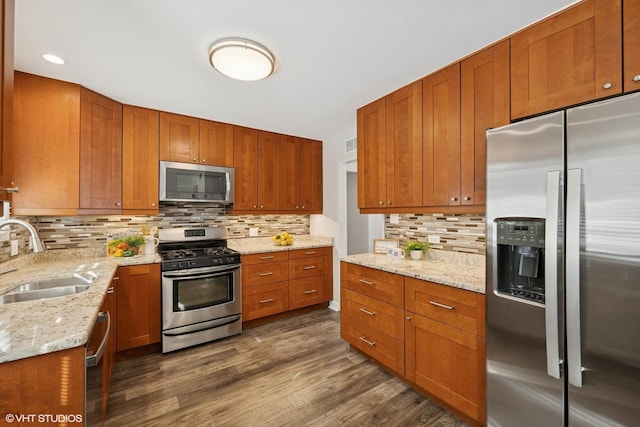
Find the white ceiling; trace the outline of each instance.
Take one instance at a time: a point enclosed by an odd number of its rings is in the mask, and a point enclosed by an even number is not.
[[[325,140],[337,133],[355,129],[355,111],[359,107],[575,2],[567,0],[216,0],[16,0],[15,69],[78,83],[121,102],[278,132]],[[234,81],[213,70],[208,61],[208,49],[217,39],[234,36],[252,39],[268,47],[276,57],[276,72],[267,79],[255,82]],[[42,60],[42,53],[54,53],[66,59],[66,65],[57,66]]]

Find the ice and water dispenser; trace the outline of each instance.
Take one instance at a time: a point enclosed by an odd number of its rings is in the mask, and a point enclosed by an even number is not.
[[[544,304],[545,300],[544,256],[545,236],[545,219],[517,218],[503,218],[496,220],[497,235],[496,239],[497,247],[497,267],[498,271],[497,290],[499,294],[508,295],[513,297]]]

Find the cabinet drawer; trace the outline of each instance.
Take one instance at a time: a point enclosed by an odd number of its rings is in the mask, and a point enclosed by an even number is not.
[[[289,309],[295,309],[328,301],[331,299],[331,287],[328,282],[328,276],[326,275],[290,280],[289,285]]]
[[[396,339],[348,316],[341,315],[341,337],[353,346],[377,361],[383,364],[399,374],[403,377],[405,368],[404,359],[404,341]]]
[[[276,251],[272,252],[257,253],[255,254],[242,255],[241,259],[242,265],[249,265],[254,264],[267,263],[277,261],[285,261],[289,259],[288,251]]]
[[[483,299],[481,294],[417,279],[407,278],[405,284],[405,301],[407,310],[427,317],[474,334],[484,335],[483,308]]]
[[[242,298],[242,303],[243,311],[242,316],[244,321],[250,320],[286,311],[288,310],[288,281],[276,283],[256,286],[243,289]]]
[[[342,316],[346,316],[350,319],[356,320],[376,330],[386,334],[396,339],[404,340],[404,310],[401,308],[358,293],[348,289],[343,289],[341,299],[341,310]]]
[[[289,259],[295,259],[310,258],[314,257],[323,256],[331,257],[332,253],[332,247],[321,247],[319,248],[314,248],[293,250],[289,252]]]
[[[289,275],[288,272],[288,260],[283,261],[267,262],[258,264],[246,265],[242,264],[242,282],[243,288],[270,283],[284,281],[288,280]]]
[[[403,276],[353,264],[342,262],[342,268],[341,281],[342,287],[358,292],[395,305],[401,307],[404,305],[404,278]]]
[[[290,260],[289,263],[289,275],[290,279],[295,279],[314,276],[323,275],[327,273],[327,256],[319,256],[321,257],[306,258]]]

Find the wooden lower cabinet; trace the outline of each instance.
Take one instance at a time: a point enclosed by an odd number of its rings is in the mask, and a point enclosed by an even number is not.
[[[243,288],[243,299],[242,303],[243,311],[243,321],[252,320],[283,312],[288,310],[289,301],[288,288],[288,281],[254,286],[253,287]]]
[[[348,263],[341,262],[341,335],[350,345],[391,370],[410,384],[453,409],[473,423],[481,425],[485,424],[485,297],[481,294]]]
[[[116,335],[117,352],[119,352],[161,342],[161,301],[160,264],[144,264],[123,267],[119,267],[117,271],[118,279],[116,289],[117,306]]]

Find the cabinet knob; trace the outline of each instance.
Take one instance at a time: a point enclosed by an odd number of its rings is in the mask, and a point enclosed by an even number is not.
[[[379,201],[379,205],[383,205],[385,203],[383,201]]]
[[[121,206],[121,203],[119,202],[115,202],[116,207],[117,206]]]
[[[253,205],[253,208],[256,209],[257,209],[257,205]]]
[[[202,163],[206,163],[206,159],[202,159]]]
[[[640,82],[640,73],[639,75],[635,75],[633,78],[633,81],[636,82]]]
[[[465,196],[464,199],[466,201],[470,201],[471,199],[471,197],[467,196]]]
[[[603,89],[610,89],[612,87],[612,83],[608,82],[607,81],[604,85],[603,83]]]
[[[458,200],[457,197],[451,197],[451,200],[452,202],[456,202]]]
[[[389,199],[387,202],[387,205],[391,205],[391,201]]]
[[[296,209],[299,209],[299,206],[296,206]]]
[[[305,206],[303,204],[302,209],[305,209]]]
[[[193,160],[193,162],[197,162],[197,158],[194,157]]]
[[[152,203],[151,206],[154,207],[157,205],[154,203]]]
[[[410,317],[406,317],[407,322],[408,321],[411,321],[413,319]]]
[[[112,294],[114,292],[114,288],[113,287],[109,287],[111,288],[108,288],[107,292],[108,294]]]
[[[265,207],[262,205],[260,205],[260,209],[263,209]]]

